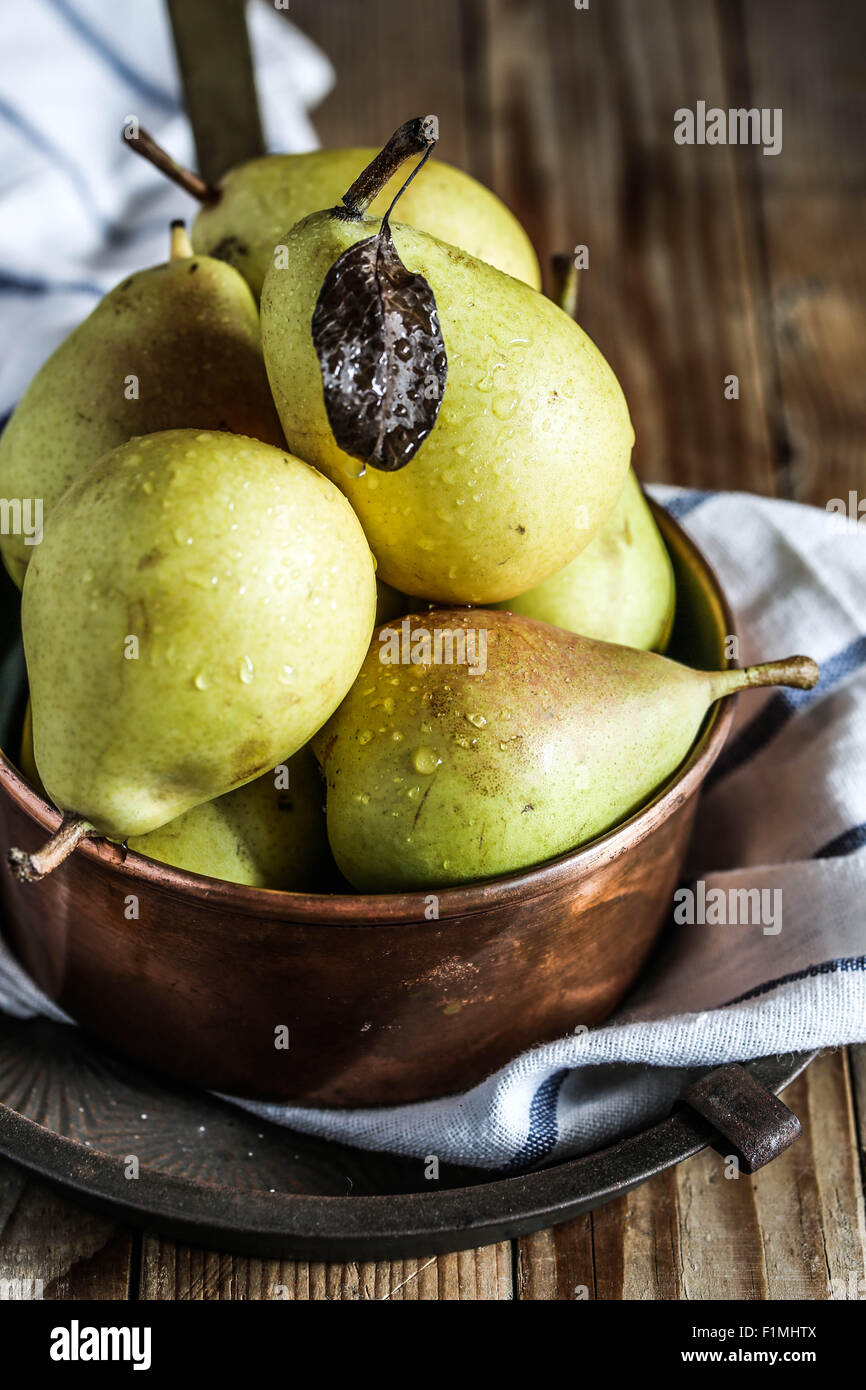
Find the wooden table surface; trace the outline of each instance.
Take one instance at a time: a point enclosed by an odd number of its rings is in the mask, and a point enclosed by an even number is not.
[[[866,96],[862,79],[866,8],[860,0],[823,6],[804,0],[591,0],[587,11],[556,0],[292,0],[290,18],[320,44],[336,65],[338,85],[314,117],[324,144],[380,143],[403,118],[431,110],[441,117],[441,155],[490,184],[521,216],[542,256],[585,243],[591,261],[581,283],[581,322],[607,355],[624,385],[637,431],[636,463],[642,478],[710,488],[742,488],[823,505],[832,497],[866,496],[864,453],[864,199]],[[42,1279],[46,1298],[175,1299],[503,1299],[762,1299],[866,1296],[863,1176],[866,1145],[866,1048],[823,1055],[784,1095],[805,1129],[794,1147],[756,1176],[727,1181],[719,1157],[706,1152],[594,1213],[533,1236],[462,1254],[392,1263],[334,1265],[249,1260],[138,1235],[51,1193],[10,1164],[0,1162],[0,1279]],[[767,158],[755,147],[677,146],[672,112],[700,101],[710,106],[783,108],[783,152]],[[739,400],[725,399],[724,378],[739,376]]]

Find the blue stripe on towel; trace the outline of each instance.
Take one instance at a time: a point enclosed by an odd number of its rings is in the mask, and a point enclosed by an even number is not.
[[[173,112],[179,110],[179,104],[173,93],[159,86],[131,66],[124,57],[115,50],[98,31],[65,0],[53,0],[53,8],[85,43],[125,82],[134,87],[141,96],[168,111]]]
[[[813,690],[786,690],[778,692],[766,704],[760,712],[726,747],[708,776],[706,784],[710,786],[743,764],[770,742],[799,710],[809,706],[828,693],[866,663],[866,635],[857,638],[821,664],[821,676],[818,684]]]
[[[679,520],[688,515],[713,495],[711,492],[690,489],[677,496],[668,499],[664,504],[665,508],[674,518]]]
[[[734,1005],[767,993],[789,983],[822,975],[841,973],[859,973],[866,972],[866,954],[855,957],[837,958],[814,965],[801,970],[784,975],[759,985],[728,1001],[723,1007]]]
[[[0,269],[0,292],[37,295],[59,293],[79,293],[93,295],[101,298],[104,292],[100,286],[92,282],[82,281],[58,281],[54,282],[35,277],[19,275]]]
[[[557,1108],[559,1093],[563,1083],[570,1073],[570,1068],[563,1068],[554,1073],[539,1086],[530,1104],[528,1133],[523,1145],[508,1165],[509,1168],[521,1168],[538,1162],[551,1152],[558,1140]]]
[[[819,849],[813,857],[818,859],[844,856],[855,852],[866,845],[866,821],[846,830]]]

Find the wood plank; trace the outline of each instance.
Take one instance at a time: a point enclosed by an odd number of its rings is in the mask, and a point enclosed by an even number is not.
[[[851,1076],[852,1092],[854,1108],[856,1141],[861,1163],[861,1172],[864,1188],[866,1188],[866,1044],[849,1048],[847,1052]]]
[[[770,382],[765,364],[761,251],[748,207],[747,172],[741,149],[676,146],[673,111],[697,93],[727,105],[727,76],[722,57],[717,7],[709,0],[695,0],[686,7],[664,0],[650,6],[627,0],[578,11],[567,5],[524,6],[512,0],[485,0],[493,95],[488,117],[494,133],[493,183],[529,225],[542,258],[580,243],[589,247],[589,268],[581,279],[581,322],[608,357],[622,381],[637,431],[636,464],[643,477],[701,486],[746,486],[766,492],[774,490],[775,462],[767,405]],[[732,372],[740,378],[740,400],[725,400],[724,380]]]
[[[772,176],[774,186],[785,186],[796,196],[825,191],[863,192],[864,155],[862,122],[866,103],[862,67],[866,35],[866,11],[861,4],[851,3],[822,7],[805,0],[763,0],[760,5],[743,5],[740,20],[732,9],[723,23],[731,37],[743,45],[749,105],[783,108],[783,154],[770,158],[757,155],[759,166]]]
[[[64,1300],[100,1299],[123,1300],[128,1298],[135,1237],[131,1231],[89,1211],[35,1181],[6,1159],[0,1159],[0,1285],[13,1297]]]
[[[737,1171],[715,1152],[706,1152],[677,1170],[677,1212],[682,1252],[681,1286],[677,1296],[686,1299],[752,1300],[765,1298],[767,1286],[762,1234],[757,1217],[753,1180],[747,1175],[728,1178],[726,1172]]]
[[[852,1091],[854,1113],[856,1157],[859,1168],[861,1182],[860,1193],[861,1198],[860,1219],[863,1220],[863,1204],[866,1199],[866,1044],[847,1049],[847,1055]],[[866,1279],[858,1289],[856,1279],[849,1277],[848,1296],[866,1297]]]
[[[243,0],[166,0],[184,91],[184,104],[193,127],[199,172],[208,182],[216,182],[227,170],[265,151]]]
[[[191,1300],[384,1301],[471,1301],[509,1299],[512,1295],[510,1246],[507,1242],[458,1254],[390,1262],[348,1263],[260,1260],[220,1254],[178,1244],[163,1238],[147,1235],[144,1240],[139,1297],[144,1300]]]
[[[324,5],[317,0],[293,0],[289,18],[322,48],[336,68],[336,89],[312,115],[316,129],[324,145],[381,145],[398,125],[412,116],[432,112],[440,117],[439,157],[472,170],[472,153],[466,137],[466,106],[473,77],[471,53],[468,66],[464,63],[465,23],[460,0],[439,0],[433,5],[408,5],[387,0],[330,0]]]
[[[857,225],[863,222],[863,200],[858,196],[804,193],[802,200],[767,192],[765,199],[772,290],[771,305],[777,346],[780,399],[777,429],[787,462],[787,491],[791,497],[823,507],[831,497],[848,500],[849,489],[866,498],[866,459],[861,443],[866,432],[866,403],[862,389],[866,332],[866,277]]]
[[[593,1266],[592,1217],[586,1215],[551,1228],[522,1237],[516,1242],[517,1256],[517,1281],[515,1296],[528,1301],[570,1300],[583,1301],[598,1297]]]
[[[851,1289],[860,1290],[858,1297],[866,1296],[866,1222],[864,1218],[862,1175],[856,1137],[857,1124],[851,1083],[845,1052],[840,1050],[823,1055],[807,1073],[801,1084],[805,1086],[808,1106],[809,1134],[813,1152],[817,1213],[814,1255],[821,1263],[820,1277],[826,1290],[822,1297],[844,1298],[852,1297]],[[774,1297],[797,1297],[796,1285],[788,1265],[779,1286],[795,1292],[778,1292]]]
[[[536,1300],[573,1300],[596,1299],[607,1301],[673,1299],[681,1296],[681,1245],[677,1203],[678,1178],[672,1169],[631,1193],[573,1221],[518,1240],[518,1296]]]
[[[855,1135],[855,1106],[843,1051],[824,1055],[785,1092],[785,1099],[803,1123],[803,1135],[786,1153],[755,1175],[725,1176],[735,1169],[712,1150],[703,1153],[584,1218],[519,1240],[518,1295],[530,1299],[571,1299],[582,1285],[590,1298],[609,1300],[659,1299],[722,1300],[822,1299],[854,1296],[853,1290],[866,1291],[866,1232],[864,1228],[862,1179]],[[866,1049],[859,1049],[858,1067]]]
[[[861,445],[866,427],[866,399],[861,388],[866,332],[866,270],[862,255],[866,161],[863,138],[866,104],[860,59],[866,45],[866,8],[854,4],[818,9],[808,0],[771,0],[743,10],[743,40],[747,53],[742,90],[745,105],[783,109],[782,155],[766,159],[753,150],[756,186],[764,224],[768,287],[768,316],[774,341],[777,396],[774,427],[785,461],[786,490],[790,496],[822,506],[832,497],[846,498],[850,489],[866,497],[866,459]],[[779,36],[783,35],[784,61],[780,61]]]
[[[827,1272],[822,1253],[822,1221],[817,1171],[817,1157],[813,1125],[805,1123],[810,1107],[810,1094],[827,1088],[827,1079],[821,1076],[820,1063],[815,1076],[799,1079],[785,1094],[785,1101],[804,1123],[804,1134],[790,1149],[752,1179],[765,1260],[765,1297],[772,1299],[789,1297],[824,1300],[828,1294]]]
[[[488,82],[479,88],[475,121],[488,132],[489,163],[478,173],[516,213],[530,235],[545,270],[552,254],[569,250],[575,242],[571,234],[569,190],[563,177],[561,135],[557,119],[562,92],[555,83],[555,60],[545,7],[517,5],[507,0],[484,0],[482,42]],[[571,29],[574,10],[562,21]],[[481,105],[485,91],[489,95],[486,106]]]
[[[617,1204],[619,1212],[604,1208],[593,1214],[594,1262],[599,1298],[670,1300],[681,1296],[682,1234],[678,1205],[680,1174],[673,1170],[658,1176],[653,1182],[629,1194]]]

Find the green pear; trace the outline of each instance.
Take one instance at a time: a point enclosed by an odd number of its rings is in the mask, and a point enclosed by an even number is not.
[[[811,687],[819,675],[814,662],[802,656],[768,666],[715,672],[695,671],[654,653],[596,641],[537,621],[498,611],[438,610],[404,619],[400,629],[380,628],[349,695],[312,743],[326,779],[328,835],[338,867],[358,891],[433,889],[522,870],[596,838],[643,806],[676,770],[687,755],[713,702],[744,687],[777,684]]]
[[[585,549],[562,570],[525,593],[495,606],[601,640],[663,652],[669,643],[675,612],[676,596],[674,570],[661,535],[635,473],[630,469],[621,496],[606,523]],[[580,276],[571,254],[561,254],[551,257],[551,297],[566,314],[577,319]]]
[[[32,701],[35,759],[48,795],[57,807],[77,819],[72,836],[92,830],[116,840],[149,833],[195,806],[260,777],[299,749],[332,712],[350,686],[368,647],[376,601],[373,561],[358,521],[337,489],[307,464],[256,440],[225,434],[176,429],[133,440],[106,455],[69,488],[55,510],[26,575],[21,619]],[[38,877],[46,863],[35,856],[15,859],[24,876]]]
[[[194,807],[150,834],[128,838],[128,849],[176,868],[240,884],[270,889],[301,892],[325,891],[334,881],[336,872],[327,842],[320,775],[308,745],[292,756],[286,764],[225,795]],[[20,769],[36,789],[45,794],[33,753],[31,709],[28,701],[23,724]]]
[[[378,562],[378,577],[401,591],[442,602],[491,603],[527,590],[563,568],[589,543],[612,511],[625,483],[634,435],[618,381],[598,349],[566,313],[531,287],[419,230],[397,223],[391,228],[402,265],[432,286],[447,357],[447,382],[435,425],[408,465],[395,471],[365,470],[337,445],[329,422],[311,324],[325,276],[344,251],[379,232],[381,221],[357,211],[390,168],[385,150],[380,165],[361,176],[366,198],[348,198],[347,206],[313,214],[285,233],[266,278],[261,301],[264,358],[289,447],[323,470],[347,495],[360,519]],[[345,373],[350,392],[355,378]]]
[[[43,524],[70,483],[104,453],[135,436],[173,427],[193,427],[230,431],[280,446],[284,443],[263,367],[257,306],[242,276],[221,261],[194,255],[181,223],[173,228],[170,262],[132,275],[110,292],[47,360],[29,386],[0,439],[0,496],[10,499],[41,499]],[[19,587],[35,547],[18,527],[18,532],[0,537],[3,561]]]
[[[193,245],[198,253],[227,261],[243,275],[258,298],[275,247],[289,227],[320,208],[333,205],[377,153],[368,147],[330,149],[298,154],[272,154],[253,159],[229,171],[214,188],[172,160],[144,131],[127,142],[203,203],[193,225]],[[492,192],[470,176],[446,163],[435,163],[424,180],[406,191],[402,207],[403,220],[539,289],[541,282],[539,265],[530,240],[516,218]],[[374,216],[384,214],[398,188],[399,181],[393,178],[381,191],[370,208]]]
[[[337,875],[328,844],[319,771],[308,747],[302,748],[287,761],[289,788],[280,790],[273,770],[233,791],[195,807],[147,835],[130,838],[127,843],[132,850],[181,869],[255,887],[296,892],[323,892],[332,887]]]
[[[623,645],[663,652],[670,640],[676,601],[674,572],[665,544],[634,471],[629,469],[624,489],[608,521],[584,550],[563,569],[526,593],[494,606],[523,616],[538,619],[586,636]]]
[[[201,208],[193,225],[193,246],[204,254],[224,258],[246,278],[255,294],[260,295],[274,249],[286,230],[311,213],[335,203],[377,152],[368,147],[317,151],[305,154],[261,156],[230,171],[219,184],[219,198]],[[423,181],[409,189],[401,206],[401,220],[461,249],[537,289],[540,285],[540,270],[532,245],[522,226],[500,199],[475,179],[448,164],[436,162]],[[398,189],[400,180],[393,178],[370,207],[373,215],[383,215]]]

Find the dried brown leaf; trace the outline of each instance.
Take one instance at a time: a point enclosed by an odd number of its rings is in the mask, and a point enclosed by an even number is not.
[[[393,472],[407,465],[434,426],[441,405],[447,377],[447,360],[434,293],[424,276],[410,272],[399,258],[387,218],[376,235],[355,244],[340,256],[326,275],[312,319],[313,338],[321,369],[326,409],[334,438],[341,449],[370,466]]]

